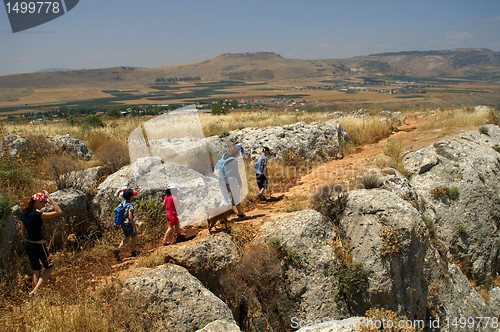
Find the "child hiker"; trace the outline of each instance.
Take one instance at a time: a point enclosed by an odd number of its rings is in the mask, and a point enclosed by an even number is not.
[[[125,219],[120,226],[123,232],[124,237],[118,247],[119,248],[114,249],[114,255],[117,261],[121,261],[120,255],[120,251],[124,245],[126,241],[130,239],[130,244],[131,256],[133,257],[137,256],[139,252],[135,250],[136,248],[136,238],[137,234],[135,231],[134,206],[131,202],[139,193],[130,188],[128,188],[122,191],[121,196],[123,199],[122,204],[129,203],[126,206],[125,215]]]
[[[258,196],[261,201],[268,201],[264,194],[268,187],[268,177],[267,164],[268,158],[270,154],[270,148],[266,146],[262,148],[262,152],[259,156],[254,170],[256,174],[256,179],[259,191]]]
[[[178,203],[177,198],[174,194],[178,187],[174,184],[169,184],[167,187],[166,194],[164,197],[163,203],[166,213],[167,222],[168,228],[165,234],[162,242],[164,246],[170,245],[174,242],[169,240],[175,232],[175,241],[185,238],[186,234],[180,232],[179,220],[178,218],[176,206]]]

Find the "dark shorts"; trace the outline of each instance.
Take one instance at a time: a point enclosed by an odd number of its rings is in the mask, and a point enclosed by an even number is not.
[[[268,181],[266,176],[263,174],[256,174],[256,178],[258,187],[260,189],[267,189],[268,185]]]
[[[44,243],[36,243],[25,241],[25,250],[28,256],[32,270],[37,271],[41,270],[42,266],[46,269],[48,269],[52,267],[49,257],[48,251]]]
[[[134,237],[138,234],[135,233],[134,226],[130,223],[123,223],[121,226],[123,233],[125,237]]]

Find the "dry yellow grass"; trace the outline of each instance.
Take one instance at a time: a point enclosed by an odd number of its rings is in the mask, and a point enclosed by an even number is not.
[[[426,130],[437,129],[450,132],[457,128],[466,128],[475,127],[486,123],[488,119],[489,111],[473,111],[466,109],[454,109],[450,110],[443,110],[437,111],[429,117],[427,121],[419,126],[419,130]]]
[[[376,142],[390,135],[395,128],[392,123],[384,120],[382,120],[380,116],[358,117],[348,116],[339,119],[339,122],[346,131],[354,143],[358,145],[368,144]]]

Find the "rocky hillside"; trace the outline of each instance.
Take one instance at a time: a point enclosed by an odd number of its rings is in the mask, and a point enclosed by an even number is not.
[[[312,209],[290,213],[274,213],[252,216],[249,220],[236,222],[232,232],[200,233],[193,240],[154,250],[166,263],[155,267],[130,270],[120,276],[124,284],[124,291],[140,295],[144,302],[144,319],[155,318],[150,324],[153,330],[198,331],[288,331],[352,331],[367,323],[362,317],[368,309],[383,308],[417,324],[441,323],[441,331],[462,331],[459,325],[444,324],[460,317],[492,317],[490,324],[470,331],[495,331],[498,327],[500,289],[492,286],[500,271],[500,192],[500,127],[488,124],[480,129],[460,134],[407,154],[404,159],[405,177],[392,168],[378,169],[376,188],[348,190],[341,186],[325,186],[316,194]],[[96,168],[74,175],[79,182],[74,188],[55,192],[52,197],[63,207],[68,228],[59,231],[71,233],[85,232],[80,228],[111,225],[110,210],[116,204],[113,192],[124,185],[132,185],[140,191],[142,198],[158,198],[169,177],[175,177],[185,195],[187,213],[192,216],[202,215],[196,208],[217,203],[217,184],[213,176],[151,156],[143,156],[101,182],[96,192],[90,190],[99,179]],[[321,140],[313,128],[302,124],[270,129],[271,137],[262,137],[257,129],[247,129],[230,133],[228,137],[244,142],[247,135],[267,141],[272,149],[285,151],[295,147],[296,140],[281,140],[280,135],[301,135],[300,142],[311,151],[325,145],[325,140],[331,141],[329,158],[339,158],[338,142],[342,129],[332,123],[327,123]],[[22,148],[22,138],[10,138],[5,143],[12,153]],[[73,217],[87,215],[88,221]]]
[[[478,80],[497,80],[500,76],[500,54],[487,49],[453,49],[440,51],[404,52],[376,54],[343,59],[306,60],[288,59],[274,53],[268,52],[225,54],[202,62],[150,68],[127,67],[106,68],[0,76],[0,88],[53,87],[78,86],[115,87],[127,87],[150,85],[159,77],[170,78],[179,77],[192,78],[196,77],[204,81],[217,80],[236,80],[268,82],[299,79],[304,82],[341,78],[352,78],[370,75],[400,76],[405,75],[412,77],[448,77]]]

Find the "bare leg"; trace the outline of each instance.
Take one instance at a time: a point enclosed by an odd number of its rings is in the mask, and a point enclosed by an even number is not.
[[[166,233],[165,234],[164,240],[165,239],[166,241],[170,241],[169,240],[172,235],[174,231],[174,229],[170,226],[169,226]]]
[[[131,244],[130,246],[131,252],[134,252],[136,248],[136,236],[135,236],[131,238]]]
[[[237,213],[238,215],[242,215],[243,213],[241,206],[241,204],[237,204],[239,205],[236,205]]]
[[[34,270],[33,273],[32,279],[33,287],[37,287],[36,286],[40,277],[41,271],[42,270]]]
[[[35,294],[41,286],[43,286],[47,280],[51,275],[53,268],[51,267],[52,268],[45,269],[38,279],[37,283],[31,294]]]

